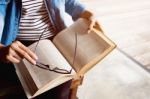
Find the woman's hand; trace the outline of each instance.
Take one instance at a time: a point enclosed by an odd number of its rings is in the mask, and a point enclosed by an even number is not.
[[[21,59],[22,60],[24,58],[30,62],[31,64],[35,65],[36,63],[37,57],[30,49],[25,46],[20,42],[18,41],[13,42],[11,45],[5,47],[2,45],[0,45],[0,60],[6,62],[19,63]]]
[[[85,10],[80,16],[80,17],[88,20],[90,24],[89,23],[88,33],[94,28],[95,28],[102,32],[103,34],[103,32],[99,24],[99,23],[94,16],[93,13],[87,10]]]

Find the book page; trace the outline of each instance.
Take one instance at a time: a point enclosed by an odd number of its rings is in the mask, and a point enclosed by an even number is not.
[[[77,21],[72,25],[68,28],[62,31],[57,35],[56,36],[53,41],[55,45],[65,57],[71,65],[72,65],[74,57],[75,51],[75,47],[77,47],[76,51],[75,63],[73,67],[76,71],[77,72],[81,72],[81,70],[83,74],[87,71],[95,64],[101,59],[104,57],[104,53],[107,54],[105,51],[109,52],[108,51],[108,50],[111,46],[110,47],[110,42],[106,42],[109,41],[103,34],[95,30],[91,31],[91,33],[87,33],[88,28],[88,24],[90,24],[84,19],[80,19]],[[77,42],[77,46],[76,45]]]
[[[15,67],[17,75],[21,83],[26,95],[28,99],[32,99],[31,98],[35,93],[35,91],[36,93],[38,89],[37,88],[34,84],[36,83],[32,82],[34,80],[26,78],[29,76],[25,75],[29,73],[25,73],[23,72],[27,70],[22,70],[22,68],[19,68],[22,66],[17,66],[15,63]],[[23,67],[23,69],[24,69],[24,68]]]
[[[35,53],[37,54],[38,58],[37,62],[42,64],[49,65],[49,68],[52,70],[56,69],[54,70],[56,71],[52,71],[30,64],[27,60],[23,59],[23,61],[19,64],[17,64],[15,65],[21,68],[21,67],[25,67],[24,69],[26,68],[38,89],[39,89],[38,93],[35,94],[37,95],[43,92],[59,85],[71,79],[72,79],[74,73],[71,66],[70,65],[57,49],[54,45],[50,40],[40,40],[36,49],[36,51]],[[30,48],[30,49],[34,51],[35,47],[37,43],[35,43],[28,47]],[[54,68],[58,67],[57,68],[61,69],[59,70]],[[62,73],[54,72],[57,71],[61,72]],[[72,70],[72,71],[70,74],[69,72]],[[19,66],[21,65],[20,64],[23,65],[24,66]],[[67,74],[63,74],[67,72]],[[27,73],[26,71],[25,73]],[[30,87],[29,85],[28,87]],[[31,87],[30,89],[32,89]],[[48,87],[45,87],[46,86]]]

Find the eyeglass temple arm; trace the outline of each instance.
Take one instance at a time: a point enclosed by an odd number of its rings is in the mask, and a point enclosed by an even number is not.
[[[42,63],[36,62],[36,65],[34,66],[36,66],[43,69],[48,70],[49,70],[49,66],[48,68],[47,65],[43,65]]]
[[[42,36],[47,29],[45,28],[44,30],[39,37],[39,40],[38,40],[34,50],[35,53],[36,51],[36,50],[40,40],[41,40]]]

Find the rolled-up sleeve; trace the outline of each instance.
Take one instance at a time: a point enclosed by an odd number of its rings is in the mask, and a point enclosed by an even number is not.
[[[1,43],[2,33],[3,33],[4,23],[6,11],[6,5],[8,3],[3,0],[1,1],[0,2],[0,41]]]
[[[84,5],[80,2],[77,0],[65,0],[65,8],[66,12],[72,16],[73,20],[74,20],[78,19],[80,15],[85,9],[85,5]]]

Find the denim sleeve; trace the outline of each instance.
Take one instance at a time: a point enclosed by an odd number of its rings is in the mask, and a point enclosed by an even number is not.
[[[2,36],[4,25],[5,16],[6,12],[6,8],[7,2],[5,0],[1,0],[0,3],[0,43],[1,41]]]
[[[82,3],[77,0],[65,0],[65,8],[66,12],[70,14],[72,16],[73,20],[74,20],[78,19],[80,14],[85,10],[85,5],[81,4]]]

